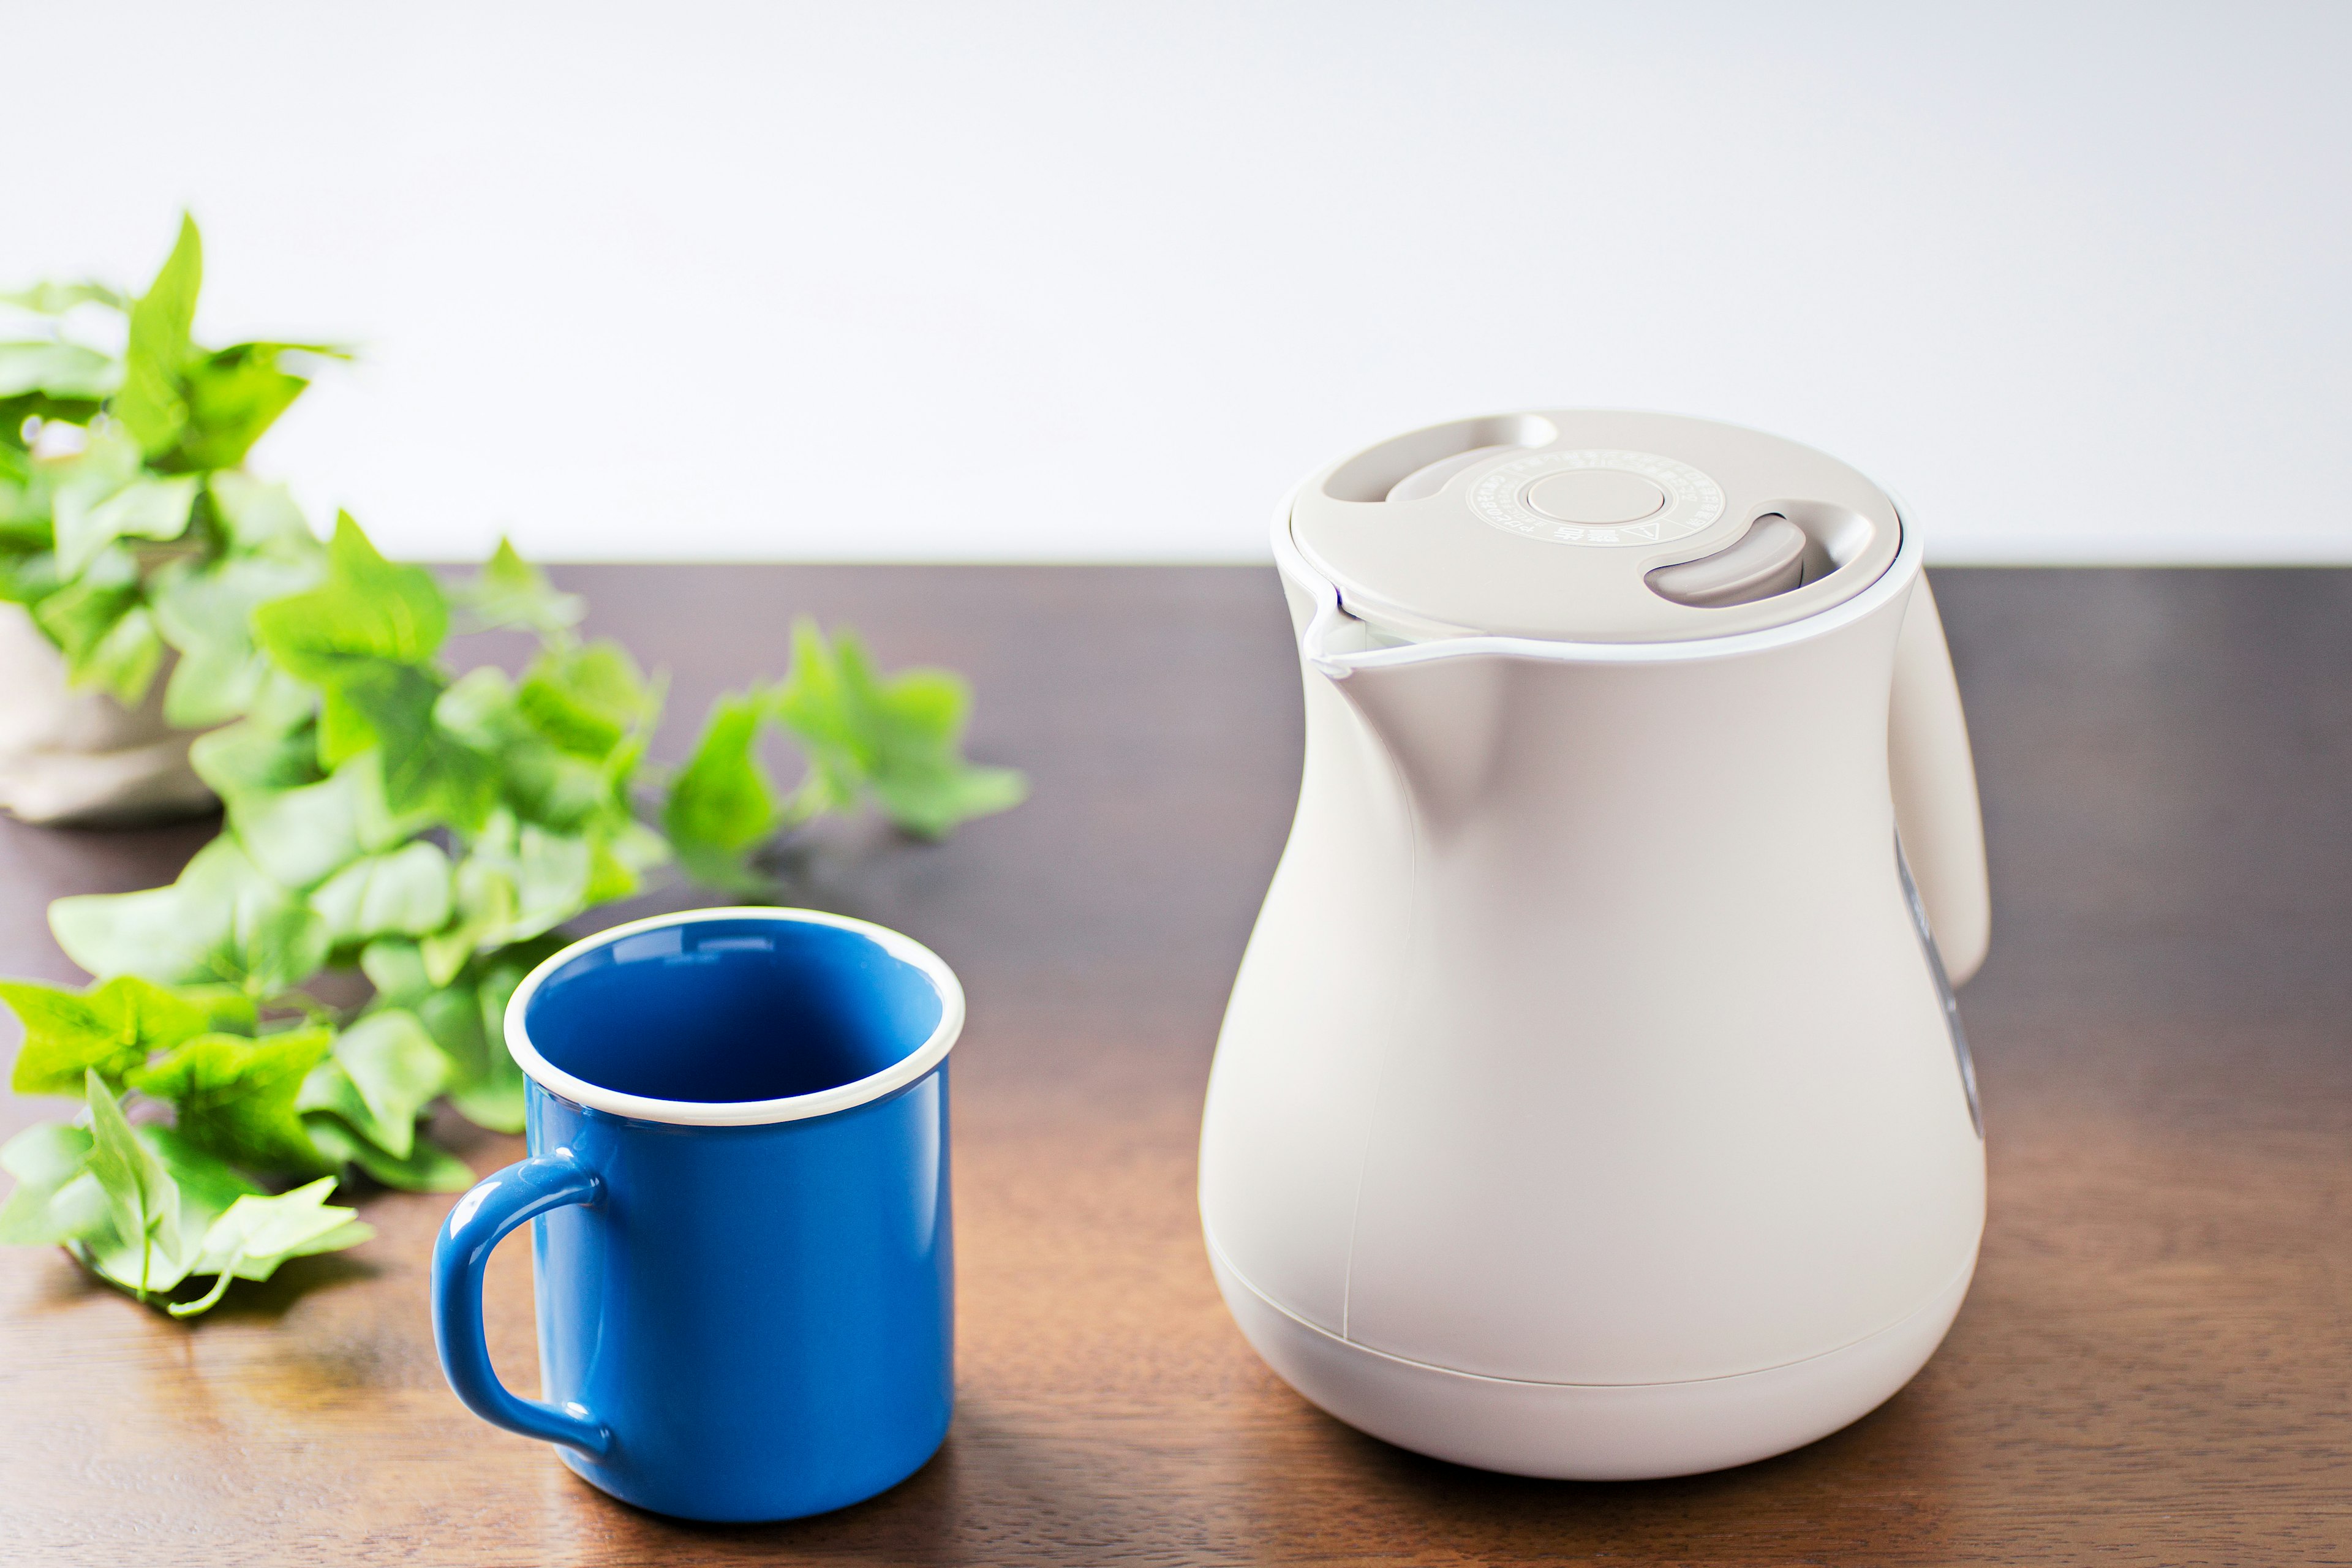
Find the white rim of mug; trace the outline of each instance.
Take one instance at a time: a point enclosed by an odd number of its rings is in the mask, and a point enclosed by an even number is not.
[[[740,1126],[778,1123],[827,1115],[869,1102],[920,1079],[947,1058],[966,1019],[963,992],[953,972],[930,950],[903,934],[866,921],[814,910],[743,906],[698,910],[650,917],[619,925],[574,942],[541,963],[518,986],[507,1005],[502,1027],[509,1052],[527,1077],[552,1094],[580,1105],[629,1119],[692,1126]],[[553,1066],[533,1046],[524,1021],[529,1004],[549,975],[585,953],[642,932],[676,926],[732,920],[756,920],[828,926],[859,935],[922,973],[939,996],[942,1013],[933,1031],[917,1049],[882,1070],[845,1084],[802,1095],[752,1101],[684,1101],[626,1094],[589,1082]]]

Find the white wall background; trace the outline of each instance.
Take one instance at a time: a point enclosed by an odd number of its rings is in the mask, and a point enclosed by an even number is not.
[[[503,530],[544,558],[1259,559],[1270,503],[1307,467],[1404,427],[1514,405],[1608,405],[1678,409],[1772,428],[1843,455],[1910,498],[1943,561],[2352,561],[2352,6],[2261,5],[1211,4],[855,5],[41,5],[11,0],[0,35],[11,165],[0,202],[0,280],[90,270],[143,283],[185,203],[207,230],[206,337],[328,335],[364,344],[365,364],[320,385],[257,455],[320,507],[349,505],[388,545],[426,557],[478,553]]]

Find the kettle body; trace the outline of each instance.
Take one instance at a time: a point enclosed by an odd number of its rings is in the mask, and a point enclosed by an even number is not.
[[[1808,519],[1818,586],[1853,564],[1857,576],[1781,619],[1748,611],[1719,635],[1576,639],[1362,618],[1298,538],[1296,497],[1276,518],[1276,550],[1301,649],[1308,741],[1297,818],[1235,984],[1210,1079],[1201,1152],[1201,1211],[1219,1288],[1252,1345],[1307,1399],[1372,1435],[1442,1458],[1523,1475],[1601,1479],[1691,1473],[1767,1458],[1848,1425],[1900,1389],[1944,1338],[1971,1278],[1985,1209],[1981,1130],[1950,983],[1979,962],[1987,938],[1981,829],[1957,691],[1912,531],[1887,501],[1874,558],[1836,506]],[[1735,504],[1728,523],[1670,554],[1755,536]],[[1576,452],[1577,415],[1542,424]],[[1668,448],[1684,421],[1634,433]]]

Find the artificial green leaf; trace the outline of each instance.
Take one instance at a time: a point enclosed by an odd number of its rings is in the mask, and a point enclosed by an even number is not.
[[[95,280],[67,281],[43,280],[22,289],[0,291],[0,302],[47,316],[59,316],[81,304],[100,304],[121,312],[129,310],[131,301],[117,289]]]
[[[747,864],[748,852],[767,839],[782,818],[770,779],[756,752],[762,704],[757,697],[725,695],[716,701],[694,752],[672,784],[664,807],[662,826],[683,868],[697,880],[725,889],[747,890],[761,884]]]
[[[216,982],[181,984],[173,988],[173,995],[204,1012],[208,1019],[205,1031],[251,1036],[257,1031],[258,1015],[256,1000],[236,986]]]
[[[523,715],[514,687],[499,670],[484,667],[456,681],[435,704],[435,724],[490,762],[504,802],[521,818],[569,833],[585,832],[595,818],[626,812],[625,801],[613,773],[613,759],[594,763],[560,751]],[[634,737],[614,752],[634,755],[643,743]]]
[[[307,379],[281,369],[278,353],[288,345],[257,342],[237,345],[191,360],[184,370],[187,416],[175,455],[176,466],[196,470],[231,468],[241,463],[252,445],[309,384]]]
[[[521,1131],[525,1079],[504,1045],[504,1015],[508,1000],[527,973],[567,944],[562,936],[549,934],[494,950],[470,963],[455,978],[438,986],[425,971],[422,955],[414,944],[387,941],[371,944],[362,961],[382,1000],[411,1008],[449,1062],[448,1100],[463,1115],[478,1125],[506,1132]]]
[[[502,944],[540,935],[585,909],[592,858],[585,840],[524,822],[516,828],[509,858],[506,861],[519,895],[514,922],[496,939]],[[484,844],[477,842],[475,858],[483,854]]]
[[[149,587],[153,614],[162,637],[182,655],[165,691],[165,718],[180,728],[205,728],[239,716],[250,710],[272,675],[272,665],[251,640],[250,617],[257,606],[304,590],[317,579],[318,572],[310,562],[252,555],[226,557],[203,568],[186,563],[158,574]]]
[[[478,828],[496,802],[499,781],[496,762],[442,728],[433,720],[440,687],[437,676],[415,668],[380,662],[363,673],[354,672],[327,693],[321,719],[321,759],[331,766],[366,749],[380,749],[385,799],[394,812],[423,814],[467,832]]]
[[[649,722],[655,711],[656,700],[626,650],[614,641],[600,640],[582,647],[550,649],[530,668],[516,692],[518,708],[535,731],[563,752],[592,761],[601,761],[611,755],[631,731]]]
[[[253,789],[226,792],[230,826],[265,876],[288,888],[311,887],[364,857],[386,853],[406,842],[436,819],[430,812],[394,813],[386,798],[378,753],[371,750],[345,763],[325,780],[278,792]],[[266,761],[257,744],[236,760],[259,763]]]
[[[494,1131],[511,1133],[522,1131],[525,1101],[525,1079],[498,1034],[484,1032],[489,1003],[469,988],[439,992],[419,1013],[453,1060],[453,1081],[447,1092],[450,1102],[467,1121]],[[457,1058],[458,1050],[467,1053],[464,1061]]]
[[[531,731],[525,738],[509,745],[499,757],[503,798],[519,818],[571,835],[595,835],[605,823],[627,816],[626,772],[615,770],[610,762],[598,763],[564,752]],[[620,751],[633,752],[640,750],[640,740],[625,742]]]
[[[0,399],[0,516],[7,522],[11,548],[31,548],[37,541],[16,531],[18,528],[45,519],[50,506],[50,490],[32,452],[32,443],[46,430],[48,422],[28,410],[44,399],[28,395]]]
[[[271,664],[271,673],[247,708],[246,717],[265,730],[281,734],[307,728],[311,743],[315,778],[315,759],[319,750],[317,732],[320,704],[317,690]]]
[[[54,338],[37,341],[0,342],[0,397],[13,397],[35,391],[55,397],[80,399],[104,398],[121,384],[121,365],[110,356],[78,343]]]
[[[79,447],[30,460],[26,469],[31,487],[25,502],[50,517],[52,541],[65,544],[59,569],[64,579],[89,576],[117,532],[102,520],[93,524],[90,517],[121,492],[146,479],[138,445],[117,426],[105,424],[74,432],[81,437]],[[135,563],[125,554],[120,563],[106,563],[104,574],[136,584]],[[156,507],[152,498],[129,508],[133,513]],[[124,574],[123,564],[135,568]]]
[[[135,566],[125,557],[119,557],[130,570],[119,576],[109,561],[107,571],[85,574],[80,580],[63,584],[44,597],[35,610],[35,619],[68,657],[95,648],[124,616],[138,605],[140,593]]]
[[[478,994],[467,973],[444,986],[406,992],[403,1001],[379,991],[380,1004],[401,1006],[413,1013],[445,1058],[449,1073],[445,1091],[453,1094],[463,1085],[484,1077],[488,1065],[488,1044],[484,1037]]]
[[[96,1070],[110,1088],[119,1088],[125,1074],[142,1065],[152,1052],[173,1048],[213,1026],[212,1009],[187,1002],[149,981],[126,974],[99,983],[81,994],[29,982],[0,982],[0,996],[23,1023],[25,1031],[10,1085],[18,1093],[72,1095],[82,1091],[86,1070]]]
[[[404,938],[381,937],[368,943],[361,955],[361,968],[381,998],[402,1005],[436,993],[436,984],[428,975],[418,942]]]
[[[45,1122],[28,1127],[0,1147],[0,1167],[19,1182],[55,1189],[83,1171],[93,1140],[89,1130],[65,1122]]]
[[[287,1259],[353,1245],[374,1235],[372,1227],[354,1221],[355,1210],[324,1203],[336,1185],[336,1178],[327,1176],[277,1196],[241,1195],[205,1231],[192,1274],[215,1273],[215,1283],[203,1297],[168,1308],[173,1317],[193,1317],[210,1309],[222,1298],[231,1279],[266,1280]]]
[[[226,469],[209,474],[205,482],[233,551],[305,560],[323,559],[323,552],[285,484],[266,483],[238,470]]]
[[[446,695],[436,672],[415,667],[381,661],[352,667],[325,694],[318,734],[320,761],[332,768],[367,751],[382,754],[381,778],[389,807],[404,816],[445,823],[466,832],[478,828],[496,802],[499,784],[498,761],[437,719]],[[474,716],[457,706],[452,715],[468,723]],[[467,695],[482,688],[477,681]]]
[[[364,763],[346,765],[321,782],[274,794],[248,794],[229,797],[230,825],[257,868],[272,880],[290,889],[310,887],[362,857],[369,847],[362,824],[366,768]]]
[[[163,646],[151,615],[142,604],[137,563],[123,551],[110,547],[101,552],[79,579],[67,582],[39,599],[33,610],[34,619],[66,656],[68,683],[79,689],[94,687],[107,691],[126,708],[139,705],[162,658]]]
[[[149,457],[161,456],[175,445],[188,412],[180,384],[183,370],[192,353],[191,335],[202,274],[201,240],[193,219],[184,216],[175,247],[149,289],[131,307],[122,387],[113,399],[110,410]]]
[[[125,709],[134,709],[142,702],[163,658],[163,647],[150,613],[144,606],[131,609],[116,621],[95,644],[69,653],[68,664],[68,684],[76,689],[95,688],[105,691]]]
[[[288,1253],[287,1258],[313,1256],[349,1248],[373,1238],[376,1233],[372,1225],[354,1219],[349,1221]],[[412,1155],[412,1162],[418,1163],[418,1155]],[[469,1169],[467,1184],[471,1184],[471,1173]]]
[[[414,1146],[416,1120],[448,1080],[449,1063],[415,1016],[403,1009],[392,1008],[372,1013],[335,1039],[332,1060],[320,1065],[301,1088],[300,1109],[305,1112],[330,1112],[394,1161],[407,1159]]]
[[[457,918],[450,926],[425,937],[419,947],[430,980],[436,984],[446,984],[477,952],[537,937],[584,909],[593,867],[590,847],[584,839],[520,823],[504,811],[498,813],[457,869],[456,886]]]
[[[283,730],[249,719],[199,736],[191,746],[191,759],[197,775],[235,810],[237,801],[298,789],[319,782],[322,776],[317,763],[318,748],[314,731],[307,725]]]
[[[30,471],[44,488],[52,504],[91,508],[147,473],[137,442],[113,422],[101,420],[93,425],[81,425],[62,432],[44,426],[43,454],[31,461]]]
[[[450,684],[436,700],[431,720],[448,733],[476,750],[487,752],[499,752],[528,731],[515,702],[513,685],[505,672],[490,665],[475,668]]]
[[[184,1237],[202,1237],[205,1228],[242,1195],[261,1193],[262,1188],[238,1173],[224,1158],[198,1145],[174,1127],[152,1121],[134,1125],[134,1131],[157,1157],[179,1190],[181,1235]]]
[[[932,767],[910,767],[884,773],[872,782],[874,794],[885,815],[902,830],[923,838],[941,838],[964,821],[1009,810],[1028,798],[1026,777],[1015,769],[977,766],[958,762]]]
[[[235,933],[235,944],[215,964],[220,973],[239,983],[255,997],[278,996],[298,985],[324,964],[331,949],[324,921],[299,901],[291,900],[268,909]]]
[[[466,833],[479,827],[499,796],[499,764],[489,752],[520,720],[500,720],[509,707],[504,677],[495,670],[478,670],[446,691],[436,669],[391,658],[327,658],[302,663],[298,675],[322,684],[324,701],[318,731],[318,758],[331,770],[367,750],[379,750],[384,798],[394,813],[446,823]],[[257,626],[289,605],[302,605],[316,595],[298,595],[258,610]]]
[[[58,591],[63,582],[57,574],[54,554],[37,545],[23,552],[0,552],[0,600],[33,606]]]
[[[36,505],[45,516],[52,496],[44,474],[64,455],[56,448],[63,442],[88,442],[100,434],[88,429],[103,406],[98,399],[54,397],[36,391],[0,399],[0,470],[19,483],[40,478],[31,493],[16,497],[8,504],[11,514],[23,521]],[[58,426],[71,427],[72,435],[61,437],[51,433]],[[125,437],[123,442],[136,455],[136,447]],[[38,458],[32,452],[37,444],[43,448]]]
[[[104,548],[122,538],[168,542],[185,533],[201,481],[191,476],[136,479],[100,499],[79,505],[79,490],[60,493],[55,515],[55,534],[60,569],[68,577],[82,573]]]
[[[644,763],[650,745],[654,724],[665,694],[657,682],[649,699],[649,709],[646,720],[598,764],[610,800],[624,816],[630,816],[631,787],[639,766]]]
[[[169,1289],[186,1275],[188,1260],[179,1226],[180,1201],[177,1186],[153,1152],[133,1133],[116,1100],[94,1070],[84,1080],[93,1137],[87,1165],[105,1194],[111,1233],[103,1242],[90,1242],[85,1260],[98,1272],[144,1299],[150,1292]]]
[[[612,822],[594,826],[588,835],[591,856],[590,880],[583,898],[590,907],[630,897],[639,890],[645,873],[669,859],[670,848],[659,834],[624,816]]]
[[[425,667],[431,661],[447,632],[447,609],[440,588],[429,571],[385,561],[346,511],[341,514],[328,550],[328,577],[319,587],[261,606],[253,616],[255,640],[291,674],[323,689],[331,689],[381,663]]]
[[[790,679],[775,696],[774,711],[807,748],[812,769],[807,790],[826,808],[839,808],[845,795],[867,792],[897,826],[919,837],[939,837],[965,819],[1010,808],[1026,796],[1026,781],[1012,770],[976,767],[962,760],[961,742],[970,703],[969,689],[961,678],[943,670],[912,669],[886,680],[876,678],[856,638],[845,630],[830,645],[812,622],[796,626],[794,663]]]
[[[330,769],[365,750],[381,747],[386,799],[395,812],[425,811],[465,831],[478,826],[495,800],[498,782],[494,762],[436,725],[432,715],[444,686],[431,661],[447,630],[447,609],[437,583],[425,570],[385,563],[346,512],[329,547],[327,581],[313,589],[264,605],[252,615],[255,640],[284,670],[321,689],[323,702],[319,735],[320,762]]]
[[[447,857],[436,845],[419,840],[392,853],[363,858],[338,871],[310,894],[310,905],[326,920],[331,941],[338,945],[391,932],[422,937],[446,924],[452,910],[452,873]]]
[[[50,1245],[102,1237],[111,1231],[106,1194],[86,1167],[93,1139],[86,1129],[53,1121],[30,1126],[0,1148],[0,1167],[16,1179],[16,1184],[0,1211],[0,1245]]]
[[[858,804],[862,785],[878,761],[878,747],[870,735],[871,722],[863,691],[850,683],[822,629],[803,618],[793,626],[793,660],[786,680],[772,692],[770,710],[803,743],[809,772],[795,794],[791,813],[796,819],[828,811],[850,811]],[[845,631],[841,641],[855,646],[854,637]]]
[[[30,1129],[0,1152],[0,1163],[20,1178],[0,1214],[0,1243],[21,1245],[66,1243],[93,1269],[127,1289],[138,1290],[143,1272],[151,1288],[163,1289],[173,1268],[154,1269],[152,1251],[131,1248],[120,1242],[106,1189],[89,1165],[95,1142],[91,1131],[54,1122]],[[216,1157],[194,1146],[171,1127],[144,1122],[130,1130],[160,1166],[177,1196],[176,1229],[182,1255],[173,1263],[197,1265],[184,1273],[214,1271],[201,1242],[193,1259],[186,1257],[191,1238],[207,1238],[220,1217],[247,1197],[263,1198],[262,1190]],[[324,1250],[337,1244],[329,1234],[305,1243],[302,1250]],[[189,1315],[188,1310],[175,1307],[174,1315]]]
[[[462,1192],[475,1184],[475,1173],[457,1154],[420,1135],[407,1157],[395,1159],[370,1147],[360,1150],[354,1161],[368,1175],[387,1186],[407,1191],[443,1193]]]
[[[316,1244],[349,1225],[357,1211],[325,1204],[337,1184],[331,1174],[273,1197],[249,1194],[238,1197],[205,1232],[194,1273],[227,1272],[249,1280],[266,1279],[285,1259],[321,1250]],[[364,1237],[350,1234],[341,1245],[352,1245]]]
[[[403,749],[386,742],[383,773],[386,799],[394,810],[425,812],[463,833],[478,829],[496,805],[499,779],[494,761],[436,731],[430,731],[425,743]]]
[[[226,983],[256,998],[279,994],[314,972],[325,960],[329,944],[324,922],[297,897],[259,871],[233,837],[224,836],[199,851],[175,882],[164,888],[118,895],[80,895],[51,902],[50,927],[67,953],[85,969],[101,975],[134,973],[164,984]]]
[[[576,624],[586,612],[581,596],[556,592],[539,570],[520,558],[509,541],[502,538],[496,551],[476,579],[457,590],[457,601],[467,609],[476,624],[484,627],[520,627],[552,636]]]
[[[472,999],[478,1011],[478,1028],[484,1044],[480,1073],[451,1091],[452,1103],[470,1121],[497,1131],[518,1132],[523,1130],[527,1080],[506,1045],[505,1016],[509,1000],[526,974],[559,949],[558,939],[550,937],[501,951],[485,961]]]
[[[297,1106],[307,1078],[327,1055],[333,1037],[325,1028],[306,1028],[256,1039],[224,1034],[203,1035],[128,1078],[133,1088],[174,1105],[176,1131],[192,1145],[236,1165],[261,1172],[306,1172],[322,1169],[322,1161],[304,1131]]]
[[[513,878],[503,869],[470,858],[458,868],[455,884],[458,918],[449,927],[423,938],[418,948],[430,983],[436,986],[449,984],[480,948],[495,944],[500,934],[515,926],[520,908],[520,896]]]
[[[349,1127],[336,1115],[320,1111],[306,1119],[315,1143],[332,1160],[357,1166],[382,1184],[402,1190],[426,1192],[458,1192],[471,1185],[476,1178],[470,1168],[451,1152],[420,1135],[404,1159],[392,1157]]]
[[[465,982],[436,993],[417,1009],[419,1016],[452,1063],[448,1100],[466,1118],[482,1127],[510,1133],[523,1129],[526,1079],[505,1045],[505,1011],[514,990],[531,970],[566,944],[561,936],[548,935],[501,948],[476,961]]]
[[[318,733],[320,765],[332,769],[362,752],[382,749],[405,752],[433,743],[432,713],[442,686],[438,675],[428,668],[384,661],[363,661],[349,666],[333,684],[322,691]]]

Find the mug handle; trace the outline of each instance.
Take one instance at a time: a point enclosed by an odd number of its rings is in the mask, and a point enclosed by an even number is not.
[[[500,1384],[489,1357],[483,1326],[482,1281],[487,1264],[497,1243],[518,1226],[545,1212],[570,1205],[594,1205],[604,1195],[602,1180],[566,1148],[513,1164],[478,1184],[459,1199],[439,1230],[432,1259],[432,1323],[441,1365],[453,1390],[467,1409],[491,1424],[525,1436],[569,1447],[592,1458],[604,1458],[614,1446],[610,1429],[577,1403],[561,1405],[520,1398]]]

